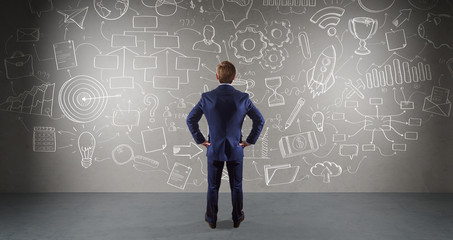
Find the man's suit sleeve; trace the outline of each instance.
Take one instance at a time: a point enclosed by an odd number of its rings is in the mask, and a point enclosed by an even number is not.
[[[248,96],[247,99],[247,108],[248,110],[246,114],[250,117],[253,122],[252,126],[252,130],[250,131],[249,135],[246,140],[247,143],[254,144],[256,143],[264,125],[265,121],[262,115],[258,109],[256,108]]]
[[[199,125],[198,123],[201,118],[203,114],[203,95],[202,95],[201,99],[191,111],[188,116],[186,122],[188,126],[188,128],[194,139],[197,144],[200,144],[206,141],[205,138],[199,129]]]

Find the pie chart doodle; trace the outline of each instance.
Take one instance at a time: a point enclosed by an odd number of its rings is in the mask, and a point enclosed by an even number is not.
[[[101,115],[107,104],[107,92],[103,85],[95,79],[88,76],[81,75],[79,76],[75,76],[64,83],[59,92],[58,101],[61,109],[65,116],[72,121],[80,123],[85,123],[93,121]]]

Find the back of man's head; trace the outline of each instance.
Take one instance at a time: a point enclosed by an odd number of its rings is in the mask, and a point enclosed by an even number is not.
[[[217,77],[220,83],[229,83],[231,84],[234,79],[236,74],[236,70],[234,66],[231,62],[227,61],[224,61],[217,65],[216,72]]]

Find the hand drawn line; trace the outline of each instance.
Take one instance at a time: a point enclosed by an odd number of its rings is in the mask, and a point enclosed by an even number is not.
[[[347,171],[351,174],[356,174],[359,169],[360,166],[362,162],[366,157],[367,159],[367,156],[363,156],[361,160],[359,162],[355,171],[351,172],[351,170],[350,172],[351,166],[349,166],[347,167]]]

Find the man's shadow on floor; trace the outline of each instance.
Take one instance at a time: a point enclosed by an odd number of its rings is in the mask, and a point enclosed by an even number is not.
[[[216,223],[216,229],[233,229],[233,221],[229,220],[221,220]]]

